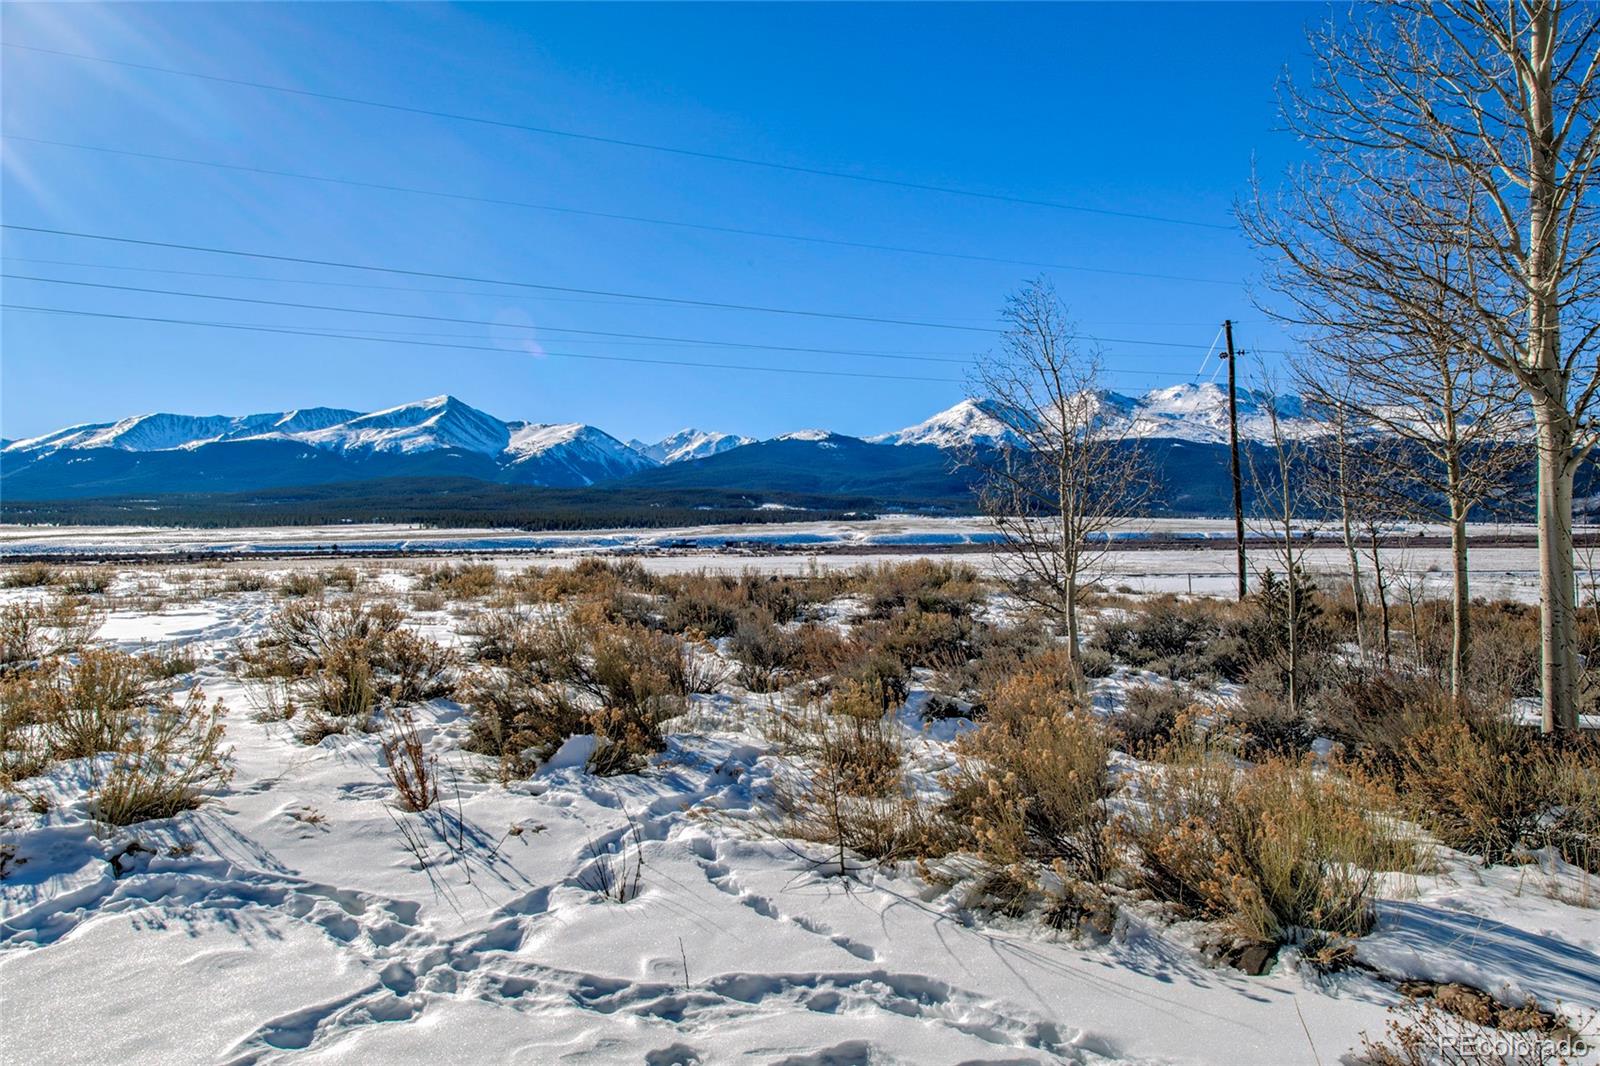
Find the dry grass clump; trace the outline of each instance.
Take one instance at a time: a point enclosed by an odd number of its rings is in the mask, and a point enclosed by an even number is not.
[[[391,782],[394,786],[402,809],[412,812],[420,812],[431,808],[439,799],[437,759],[428,753],[414,720],[409,714],[399,713],[391,719],[388,730],[380,742]]]
[[[112,755],[110,771],[101,779],[91,802],[97,817],[113,825],[126,825],[145,820],[170,817],[200,805],[207,789],[220,787],[231,778],[232,770],[227,755],[222,749],[224,707],[220,701],[208,705],[200,688],[193,688],[182,701],[168,696],[147,703],[140,708],[132,728]]]
[[[1371,799],[1351,782],[1304,762],[1278,759],[1243,767],[1199,758],[1187,764],[1151,768],[1140,777],[1138,805],[1119,821],[1119,830],[1137,855],[1136,882],[1150,896],[1171,906],[1182,916],[1218,921],[1238,938],[1275,943],[1291,942],[1314,933],[1357,937],[1371,929],[1372,903],[1377,872],[1414,869],[1419,860],[1415,845],[1395,822],[1376,813]]]

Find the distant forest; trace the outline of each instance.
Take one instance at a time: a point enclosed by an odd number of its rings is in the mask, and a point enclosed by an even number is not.
[[[884,509],[884,501],[862,496],[836,496],[780,492],[762,493],[706,489],[545,488],[503,485],[471,479],[418,478],[377,480],[231,493],[142,494],[81,499],[0,502],[0,520],[23,524],[143,525],[207,528],[375,523],[420,524],[443,528],[512,528],[536,532],[604,528],[657,528],[734,523],[775,524],[799,521],[869,519]],[[920,501],[917,510],[949,513],[970,510],[970,501]]]

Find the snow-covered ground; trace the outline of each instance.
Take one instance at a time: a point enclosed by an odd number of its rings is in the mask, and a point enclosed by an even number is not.
[[[158,614],[112,611],[100,637],[128,650],[180,641],[199,653],[203,666],[178,681],[225,701],[238,774],[215,801],[175,819],[112,830],[89,821],[64,769],[52,786],[58,803],[44,816],[19,809],[3,835],[25,861],[0,882],[0,1057],[5,1063],[733,1063],[1332,1063],[1384,1028],[1396,991],[1358,970],[1319,976],[1286,953],[1266,976],[1253,977],[1209,963],[1178,933],[1132,912],[1101,942],[1051,933],[1034,919],[979,918],[908,865],[869,870],[853,881],[828,876],[808,847],[767,834],[762,797],[778,760],[760,724],[769,698],[735,691],[700,698],[670,729],[670,745],[643,774],[599,779],[572,765],[504,785],[462,748],[464,709],[442,699],[419,708],[424,735],[445,773],[444,803],[423,815],[396,810],[376,735],[336,735],[308,748],[282,723],[256,722],[246,684],[223,668],[236,640],[260,632],[275,603],[262,591],[170,606]],[[1463,981],[1572,1012],[1600,1005],[1600,889],[1567,868],[1489,868],[1447,851],[1437,874],[1394,879],[1360,957],[1392,975]],[[923,729],[917,691],[898,720],[918,768],[948,766],[950,723]],[[618,904],[593,890],[600,864],[640,868],[641,894]],[[438,611],[413,617],[429,635],[455,641],[455,618]],[[1100,699],[1114,701],[1124,680],[1107,679]]]

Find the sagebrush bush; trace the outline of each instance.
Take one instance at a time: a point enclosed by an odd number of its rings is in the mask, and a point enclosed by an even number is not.
[[[138,657],[107,649],[85,649],[75,662],[61,666],[52,680],[39,688],[39,713],[46,745],[54,758],[66,759],[87,758],[99,753],[120,750],[139,723],[142,710],[155,698],[145,665]]]
[[[471,710],[472,749],[501,758],[504,773],[515,776],[527,772],[572,734],[589,732],[601,739],[590,766],[597,772],[616,773],[639,769],[647,756],[665,747],[660,723],[683,712],[688,695],[721,682],[721,672],[679,637],[635,623],[612,621],[593,601],[562,611],[551,611],[509,624],[485,623],[478,626],[476,651],[492,664],[476,670],[462,691]]]
[[[848,576],[851,583],[866,600],[869,616],[880,619],[913,608],[929,613],[962,616],[968,615],[984,596],[984,588],[976,570],[970,566],[945,560],[919,559],[904,563],[864,568]]]
[[[470,709],[467,749],[499,759],[503,778],[526,777],[569,736],[587,731],[587,712],[561,685],[532,678],[524,673],[503,668],[486,668],[471,674],[463,689],[463,698]]]
[[[1184,712],[1191,707],[1193,700],[1187,689],[1176,685],[1139,684],[1131,686],[1125,691],[1123,703],[1109,718],[1108,725],[1121,748],[1131,753],[1150,754],[1173,742]]]
[[[417,575],[417,587],[424,590],[439,592],[452,599],[480,599],[495,592],[499,584],[499,575],[495,566],[488,563],[469,563],[464,562],[428,567]]]
[[[0,573],[0,587],[11,588],[29,588],[50,586],[56,582],[57,574],[54,568],[45,563],[35,562],[5,567]]]
[[[1106,801],[1112,789],[1108,770],[1111,748],[1105,731],[1086,709],[1072,703],[1071,668],[1063,654],[1038,658],[995,686],[985,697],[986,716],[976,729],[962,736],[955,747],[961,764],[947,782],[951,793],[943,812],[963,829],[968,845],[993,868],[1015,871],[1042,865],[1058,866],[1082,882],[1101,882],[1111,875],[1116,861]]]
[[[245,674],[256,679],[285,678],[295,685],[294,703],[306,712],[298,732],[305,743],[316,743],[333,733],[371,730],[371,715],[378,706],[431,699],[454,691],[455,653],[405,627],[405,613],[388,602],[367,603],[352,597],[331,602],[318,599],[292,600],[273,614],[263,638],[240,651]]]
[[[879,711],[880,695],[848,684],[835,690],[829,707],[810,705],[798,713],[781,713],[770,726],[770,734],[795,765],[774,779],[774,799],[782,818],[777,828],[782,836],[827,846],[830,871],[845,876],[858,870],[855,858],[886,861],[941,854],[949,847],[942,824],[905,787],[904,748],[896,725]]]
[[[1419,860],[1414,845],[1394,822],[1373,812],[1371,801],[1352,783],[1300,760],[1270,759],[1262,764],[1242,767],[1206,761],[1147,769],[1140,777],[1138,805],[1118,822],[1122,836],[1137,850],[1137,882],[1154,898],[1174,906],[1181,914],[1221,922],[1240,938],[1278,943],[1290,941],[1309,931],[1358,937],[1371,929],[1376,872],[1413,869]]]
[[[1597,822],[1590,803],[1600,792],[1600,739],[1584,735],[1565,742],[1543,736],[1534,728],[1514,721],[1498,707],[1446,702],[1437,708],[1435,716],[1403,738],[1396,753],[1395,783],[1404,806],[1446,844],[1483,857],[1487,862],[1506,862],[1527,850],[1553,844],[1567,852],[1571,860],[1592,865]]]
[[[1209,676],[1231,681],[1242,680],[1251,655],[1245,637],[1249,629],[1247,613],[1236,604],[1210,600],[1181,600],[1169,595],[1131,602],[1117,615],[1101,619],[1096,625],[1088,646],[1113,659],[1181,681]]]

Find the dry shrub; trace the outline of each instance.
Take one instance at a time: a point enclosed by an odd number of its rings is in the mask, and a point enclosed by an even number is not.
[[[397,703],[421,702],[449,695],[454,689],[455,652],[409,629],[398,629],[387,635],[381,646],[380,666],[386,673],[388,699]]]
[[[1184,712],[1192,706],[1192,699],[1187,689],[1177,685],[1139,684],[1128,687],[1124,695],[1123,704],[1109,720],[1108,724],[1119,747],[1128,752],[1144,755],[1152,754],[1172,743],[1178,733]]]
[[[1393,821],[1373,813],[1369,799],[1353,784],[1304,762],[1275,759],[1244,769],[1205,761],[1153,768],[1141,775],[1139,807],[1119,822],[1122,835],[1138,850],[1137,882],[1153,897],[1176,907],[1181,915],[1220,921],[1236,936],[1254,941],[1289,942],[1308,932],[1358,937],[1370,929],[1376,872],[1413,869],[1418,861],[1415,848]]]
[[[1397,672],[1356,671],[1343,673],[1317,702],[1314,714],[1317,731],[1342,744],[1351,759],[1391,781],[1399,770],[1401,748],[1411,736],[1428,723],[1453,715],[1452,697],[1435,678]]]
[[[47,767],[51,757],[42,732],[41,679],[29,674],[0,677],[0,789],[9,788],[17,782],[37,775]]]
[[[371,732],[374,726],[372,718],[379,697],[370,662],[361,649],[355,648],[326,663],[301,684],[301,700],[304,711],[296,734],[302,743],[313,746],[332,735],[355,732]]]
[[[471,711],[466,749],[500,759],[502,777],[508,779],[528,775],[568,737],[586,730],[586,712],[561,685],[529,678],[526,674],[503,669],[483,669],[471,675],[464,689],[464,698]]]
[[[56,571],[50,565],[40,562],[33,562],[6,567],[0,577],[0,587],[11,588],[30,588],[51,586],[56,583]]]
[[[303,571],[291,571],[280,579],[277,588],[279,595],[288,598],[299,598],[319,596],[325,591],[326,585],[322,575],[315,571],[307,570]]]
[[[885,564],[859,570],[849,576],[851,585],[858,588],[867,601],[869,616],[882,619],[914,607],[926,612],[967,616],[984,597],[984,589],[976,570],[970,566],[945,560],[919,559],[899,564]]]
[[[461,628],[461,633],[469,639],[468,653],[471,658],[481,662],[507,666],[517,660],[536,656],[536,617],[519,610],[492,610],[478,612],[469,617]]]
[[[353,566],[346,564],[339,564],[322,572],[322,583],[324,588],[334,589],[354,593],[361,582],[361,575]]]
[[[199,659],[193,650],[180,643],[173,643],[142,653],[139,657],[143,663],[147,674],[153,680],[160,681],[169,680],[192,672],[199,666]]]
[[[739,664],[738,681],[752,692],[764,693],[780,690],[791,678],[791,672],[801,660],[801,642],[794,631],[782,629],[769,613],[750,614],[740,620],[730,642],[730,652]]]
[[[593,639],[589,667],[572,681],[601,703],[590,716],[590,726],[600,742],[590,759],[590,772],[605,774],[638,772],[647,756],[666,747],[660,723],[682,713],[689,688],[685,650],[679,638],[631,625],[611,625],[600,629]]]
[[[501,582],[503,589],[513,601],[527,603],[554,603],[573,598],[597,602],[613,601],[626,593],[647,593],[653,590],[654,579],[637,560],[610,560],[586,557],[572,567],[530,568],[518,574],[503,576]]]
[[[144,708],[156,701],[144,664],[135,656],[106,649],[85,649],[76,661],[61,667],[51,679],[40,684],[36,693],[39,702],[37,712],[51,757],[61,759],[89,758],[97,753],[120,750],[139,725]]]
[[[914,606],[895,613],[884,619],[867,621],[857,626],[853,635],[860,641],[909,666],[931,667],[955,658],[967,658],[974,652],[971,637],[973,624],[967,616],[927,610]]]
[[[392,719],[387,732],[380,741],[390,779],[396,790],[402,809],[412,812],[420,812],[431,808],[439,799],[437,759],[428,753],[411,715],[402,713]]]
[[[371,731],[371,714],[380,703],[418,702],[447,694],[454,689],[454,653],[404,626],[404,612],[385,601],[369,604],[353,598],[330,603],[320,600],[293,600],[273,615],[265,636],[253,646],[240,649],[246,675],[255,678],[287,678],[297,686],[296,700],[307,712],[299,733],[305,743],[316,743],[331,734],[349,731]]]
[[[680,638],[635,624],[607,621],[598,606],[592,603],[519,622],[513,629],[487,625],[479,632],[479,651],[488,652],[498,664],[478,669],[466,687],[466,699],[472,710],[472,749],[499,757],[508,776],[524,773],[573,733],[592,732],[600,738],[590,769],[603,773],[629,772],[640,767],[646,756],[665,747],[660,723],[683,712],[686,697],[704,685],[720,683],[715,666],[695,667],[696,656]]]
[[[1247,637],[1252,633],[1248,609],[1223,600],[1183,600],[1169,594],[1127,604],[1125,617],[1107,618],[1099,622],[1088,645],[1123,663],[1177,680],[1213,677],[1235,682],[1242,681],[1251,657]]]
[[[1397,789],[1406,807],[1446,844],[1482,856],[1487,862],[1505,862],[1530,849],[1553,843],[1570,859],[1593,868],[1600,818],[1590,804],[1600,792],[1600,737],[1580,736],[1563,743],[1509,719],[1499,708],[1445,703],[1433,718],[1403,740],[1397,752]]]
[[[772,736],[795,764],[774,781],[775,802],[782,817],[776,831],[782,836],[828,846],[829,858],[822,863],[842,877],[858,870],[853,857],[885,861],[942,853],[942,827],[905,788],[903,747],[894,724],[874,709],[880,697],[845,686],[835,691],[831,709],[810,705],[803,712],[783,714],[772,723]]]
[[[1307,708],[1291,711],[1287,699],[1286,673],[1276,660],[1263,660],[1250,667],[1248,680],[1235,697],[1222,703],[1219,709],[1224,713],[1228,731],[1238,740],[1238,752],[1246,758],[1255,759],[1273,756],[1294,756],[1306,753],[1314,737]]]
[[[227,572],[222,583],[222,591],[232,593],[247,593],[264,591],[270,587],[270,582],[267,576],[261,571],[249,569],[232,569]]]
[[[245,649],[244,658],[254,676],[308,676],[332,661],[361,649],[369,655],[403,624],[404,614],[397,606],[384,602],[368,604],[352,598],[329,602],[319,599],[301,599],[286,604],[270,618],[265,636],[252,648]]]
[[[485,563],[467,563],[463,562],[426,568],[418,575],[417,586],[421,589],[440,593],[451,599],[478,599],[488,596],[496,591],[499,583],[498,572],[493,564]]]
[[[1361,1054],[1355,1061],[1365,1066],[1575,1066],[1586,1059],[1594,1045],[1593,1014],[1577,1027],[1523,1026],[1514,1019],[1493,1025],[1471,1020],[1445,1007],[1435,998],[1409,996],[1392,1008],[1382,1039],[1375,1040],[1363,1032]],[[1531,1020],[1546,1017],[1531,1001],[1524,1010],[1499,1012],[1501,1019],[1518,1013]]]
[[[222,785],[230,775],[227,756],[221,749],[223,704],[208,704],[198,686],[180,698],[154,691],[143,659],[107,649],[86,649],[73,663],[52,661],[30,674],[16,675],[0,682],[0,778],[13,783],[41,772],[51,761],[69,759],[107,760],[108,764],[92,763],[95,782],[91,802],[96,818],[117,825],[170,816],[198,805],[206,789]]]
[[[167,696],[145,702],[131,715],[130,727],[112,756],[110,769],[98,786],[91,802],[97,818],[114,825],[126,825],[150,819],[170,817],[199,805],[207,789],[223,786],[232,774],[227,753],[222,750],[224,705],[219,701],[208,705],[200,688],[193,688],[183,701]]]
[[[108,567],[93,567],[62,572],[52,583],[61,587],[64,593],[70,595],[92,595],[105,593],[110,588],[115,576],[115,571]]]
[[[34,663],[44,654],[44,627],[42,613],[35,604],[17,602],[0,606],[0,673],[14,671]]]
[[[1040,866],[1054,866],[1074,881],[1094,884],[1108,879],[1116,863],[1105,801],[1111,792],[1108,767],[1111,750],[1107,735],[1086,709],[1072,703],[1071,668],[1063,654],[1056,653],[1032,661],[985,694],[986,716],[977,729],[960,737],[956,749],[961,765],[947,780],[951,793],[944,812],[960,826],[967,843],[989,867],[1005,874],[996,884],[1031,885]]]

